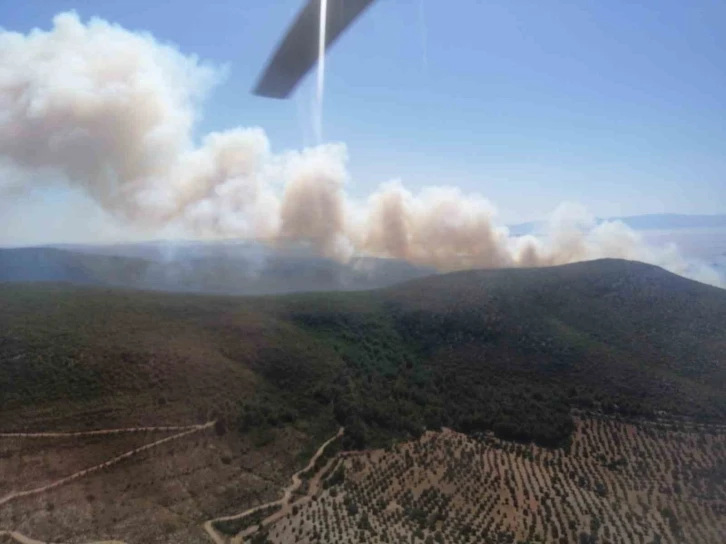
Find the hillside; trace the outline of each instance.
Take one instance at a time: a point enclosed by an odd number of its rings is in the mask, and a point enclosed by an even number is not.
[[[0,346],[0,405],[5,413],[21,416],[54,405],[53,417],[73,419],[84,413],[108,419],[158,422],[181,413],[202,420],[214,411],[242,429],[262,424],[280,425],[299,421],[349,425],[348,441],[356,447],[445,425],[464,432],[494,429],[499,436],[554,445],[564,443],[572,430],[571,407],[653,417],[660,412],[720,421],[726,416],[726,329],[726,291],[699,284],[648,265],[618,260],[603,260],[551,268],[463,272],[421,279],[378,291],[241,298],[138,292],[41,284],[7,284],[0,286],[0,326],[4,332]]]
[[[556,534],[561,542],[592,535],[629,535],[613,542],[639,542],[661,535],[665,542],[716,542],[726,495],[718,482],[723,470],[723,425],[726,421],[726,291],[696,283],[642,263],[606,260],[551,268],[465,272],[424,278],[376,291],[243,297],[161,293],[47,283],[0,283],[0,432],[67,431],[125,429],[107,436],[29,437],[0,434],[0,470],[8,475],[0,489],[0,527],[47,541],[209,542],[208,523],[222,541],[244,530],[259,542],[324,542],[326,534],[342,542],[390,542],[401,536],[445,542],[506,541]],[[275,507],[289,478],[340,425],[346,430],[278,511]],[[487,516],[472,497],[471,481],[487,486],[498,483],[486,497]],[[653,443],[650,427],[665,421],[675,433]],[[626,418],[611,429],[592,424],[591,416]],[[524,498],[530,500],[525,519],[514,516],[511,506]],[[359,459],[337,451],[386,447]],[[673,476],[661,477],[652,457],[677,460],[662,466]],[[251,517],[237,515],[266,503],[272,505]],[[448,428],[431,450],[432,431]],[[70,475],[80,475],[60,486],[42,489]],[[437,517],[443,504],[451,518],[444,523]],[[390,486],[374,475],[391,472]],[[524,475],[540,483],[522,488]],[[500,471],[479,470],[492,462]],[[561,498],[576,492],[576,504]],[[600,483],[613,494],[604,497]]]

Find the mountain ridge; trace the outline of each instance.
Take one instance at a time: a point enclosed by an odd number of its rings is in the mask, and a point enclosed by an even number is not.
[[[403,261],[362,257],[356,258],[345,264],[315,256],[304,250],[268,250],[261,246],[212,244],[178,244],[170,246],[153,244],[131,244],[118,246],[88,246],[36,247],[0,249],[0,281],[20,282],[24,281],[67,282],[79,284],[149,290],[249,295],[307,291],[358,290],[387,286],[408,279],[434,273],[431,269],[415,266]]]

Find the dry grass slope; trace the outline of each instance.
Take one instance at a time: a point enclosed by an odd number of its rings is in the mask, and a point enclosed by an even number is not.
[[[208,518],[239,511],[276,498],[280,489],[287,483],[286,477],[300,464],[296,454],[307,447],[307,436],[290,429],[270,431],[266,437],[253,435],[238,437],[228,433],[221,437],[209,428],[155,447],[44,493],[15,499],[0,507],[0,529],[14,530],[39,540],[51,542],[88,542],[100,540],[118,540],[132,544],[155,542],[207,544],[209,539],[200,526]],[[0,473],[6,481],[3,491],[18,491],[41,486],[164,436],[128,434],[106,437],[58,439],[52,445],[49,439],[0,438]]]

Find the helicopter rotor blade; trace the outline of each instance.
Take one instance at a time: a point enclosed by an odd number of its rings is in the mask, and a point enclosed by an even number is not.
[[[321,0],[309,0],[300,12],[280,43],[253,91],[256,95],[273,98],[287,99],[295,88],[318,60],[318,43]],[[352,23],[375,0],[329,0],[327,7],[326,38],[325,46],[326,51]]]

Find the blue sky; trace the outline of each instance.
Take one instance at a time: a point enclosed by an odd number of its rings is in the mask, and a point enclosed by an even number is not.
[[[600,216],[663,212],[726,213],[726,37],[726,3],[717,0],[577,1],[458,0],[450,3],[431,0],[378,0],[334,47],[327,62],[323,131],[325,141],[343,141],[348,145],[352,180],[347,191],[362,198],[382,182],[398,177],[412,190],[429,185],[454,185],[489,198],[499,209],[501,221],[514,222],[543,217],[562,201],[578,201]],[[163,42],[176,44],[183,53],[199,55],[200,59],[228,67],[226,80],[209,96],[197,134],[239,126],[262,126],[277,151],[313,144],[312,100],[314,76],[305,82],[291,101],[278,101],[251,96],[250,91],[266,61],[300,6],[301,0],[158,1],[0,0],[1,26],[24,33],[34,27],[49,28],[53,14],[73,8],[85,20],[94,14],[130,29],[147,31]]]

